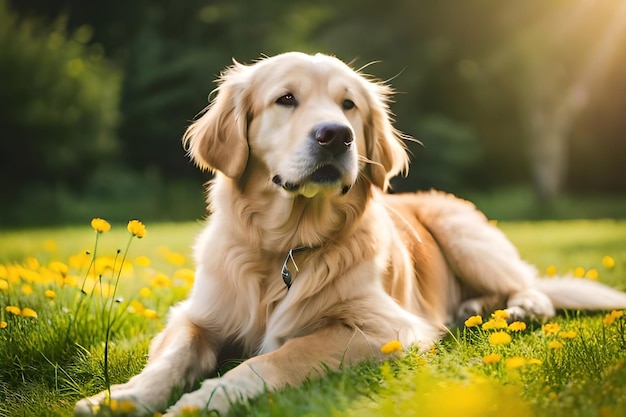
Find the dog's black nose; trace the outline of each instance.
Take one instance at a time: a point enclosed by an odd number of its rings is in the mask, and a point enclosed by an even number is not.
[[[314,128],[313,133],[315,139],[320,146],[333,154],[339,154],[345,152],[351,145],[353,141],[353,136],[352,131],[348,126],[337,123],[321,123]]]

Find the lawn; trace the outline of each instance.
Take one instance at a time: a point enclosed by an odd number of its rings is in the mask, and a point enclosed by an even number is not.
[[[168,306],[184,298],[193,280],[190,248],[201,223],[147,224],[147,234],[142,240],[129,234],[125,224],[113,224],[112,230],[98,235],[89,225],[73,228],[0,232],[0,416],[68,416],[78,398],[106,388],[107,383],[120,383],[139,371],[145,362],[150,338],[164,326]],[[390,354],[385,362],[370,362],[331,373],[327,378],[309,381],[305,386],[264,395],[247,404],[236,405],[230,415],[275,416],[590,416],[608,417],[626,415],[626,384],[624,320],[620,311],[585,313],[566,311],[548,323],[528,322],[504,328],[497,316],[480,318],[487,326],[471,322],[454,329],[429,352],[417,352],[410,348]],[[503,223],[499,225],[518,246],[523,257],[547,273],[573,273],[584,279],[595,279],[626,290],[626,221],[599,220],[557,222]],[[105,407],[98,415],[117,415],[116,411]]]

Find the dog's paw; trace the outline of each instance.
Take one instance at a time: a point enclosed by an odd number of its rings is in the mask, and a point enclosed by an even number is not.
[[[457,317],[461,322],[469,317],[477,315],[481,315],[483,312],[483,304],[480,299],[469,299],[471,300],[464,301],[459,307],[457,311]]]
[[[532,289],[527,289],[512,295],[507,302],[507,309],[511,320],[522,320],[528,318],[534,318],[544,320],[555,315],[555,309],[552,302],[546,295],[539,291]]]
[[[198,390],[185,394],[172,406],[168,409],[164,417],[171,417],[185,415],[193,415],[204,416],[209,411],[217,411],[221,414],[226,413],[234,401],[229,396],[230,391],[225,384],[222,384],[219,379],[210,379],[203,382],[201,386]]]
[[[105,391],[95,396],[83,399],[77,402],[74,409],[74,417],[91,417],[101,415],[121,415],[130,417],[151,415],[156,411],[137,400],[135,396],[129,393],[120,392],[112,393],[110,398]]]

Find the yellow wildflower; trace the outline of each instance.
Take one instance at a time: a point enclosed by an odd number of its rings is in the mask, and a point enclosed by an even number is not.
[[[547,323],[542,326],[542,328],[543,332],[547,335],[555,335],[559,332],[560,328],[560,325],[556,323]]]
[[[56,298],[56,294],[55,291],[48,289],[49,290],[45,290],[44,294],[47,298],[52,300]]]
[[[557,272],[558,272],[556,266],[552,265],[551,265],[547,267],[546,272],[546,273],[548,277],[552,277],[556,276]]]
[[[526,328],[526,323],[519,321],[514,321],[516,322],[512,322],[508,327],[510,331],[516,332],[520,332],[525,330]]]
[[[623,310],[613,310],[612,312],[604,316],[603,323],[605,325],[609,325],[613,323],[616,320],[623,316],[624,312]]]
[[[506,358],[505,361],[505,366],[509,369],[514,369],[519,368],[526,365],[528,363],[527,359],[519,356],[513,356],[515,357]]]
[[[542,363],[542,361],[538,359],[534,358],[532,358],[528,360],[528,364],[533,365],[541,365]]]
[[[381,347],[380,351],[384,354],[390,354],[395,352],[400,351],[404,348],[403,347],[400,341],[396,340],[391,340],[393,341],[388,342]]]
[[[143,314],[146,309],[145,308],[142,303],[136,300],[132,300],[129,307],[134,312],[138,314]]]
[[[32,269],[30,270],[35,270],[39,269],[40,265],[39,261],[34,257],[28,257],[25,261],[27,268]]]
[[[507,344],[511,342],[511,337],[508,333],[501,331],[493,333],[489,336],[488,340],[491,345],[502,345]]]
[[[201,415],[200,411],[197,407],[186,405],[181,408],[180,416],[183,417],[194,417],[200,415]]]
[[[607,255],[602,258],[602,264],[606,269],[610,269],[614,268],[615,264],[615,261],[613,257]]]
[[[31,285],[27,284],[23,284],[21,287],[21,292],[25,295],[30,295],[33,293],[33,289]]]
[[[464,322],[464,325],[467,327],[474,327],[479,325],[482,324],[482,317],[479,315],[475,315],[470,317]]]
[[[495,319],[501,319],[506,320],[509,318],[509,314],[507,310],[496,310],[492,313],[492,317]]]
[[[585,274],[585,268],[579,266],[575,268],[573,273],[574,277],[578,278],[582,278]]]
[[[132,413],[137,408],[133,402],[125,400],[120,401],[115,399],[111,399],[108,404],[111,411],[115,413],[125,414]]]
[[[563,343],[559,341],[553,340],[548,343],[548,347],[551,349],[562,349],[564,345]]]
[[[111,226],[106,220],[99,218],[93,218],[91,221],[91,227],[98,233],[108,232],[111,228]]]
[[[6,321],[0,321],[0,329],[5,329],[8,325]]]
[[[167,262],[173,265],[178,266],[183,266],[186,262],[185,256],[181,254],[176,252],[170,252],[166,254],[166,258]]]
[[[584,277],[591,280],[598,280],[599,278],[599,274],[597,270],[592,268],[593,269],[590,269],[586,272]]]
[[[173,276],[174,280],[182,280],[186,282],[188,284],[193,284],[195,276],[195,272],[191,269],[187,268],[183,268],[176,270]]]
[[[577,332],[573,331],[569,330],[571,331],[563,331],[559,332],[558,337],[565,339],[573,339],[577,337]]]
[[[135,258],[135,264],[138,266],[142,267],[146,267],[150,266],[151,262],[151,260],[147,257],[142,255]]]
[[[69,270],[68,266],[62,262],[58,261],[53,261],[49,263],[49,268],[53,271],[63,276],[65,276],[68,274]]]
[[[142,314],[147,318],[152,319],[154,319],[158,317],[158,315],[156,311],[151,309],[145,309]]]
[[[8,291],[9,286],[8,282],[3,279],[0,279],[0,291]]]
[[[38,317],[37,312],[30,308],[23,308],[21,311],[21,315],[24,317],[32,318],[36,318]]]
[[[20,308],[16,306],[10,305],[5,308],[6,311],[14,315],[19,315],[21,314],[21,310]]]
[[[150,288],[146,287],[142,287],[139,291],[139,295],[143,298],[149,298],[152,296],[152,292]]]
[[[482,358],[482,362],[485,364],[494,364],[500,362],[501,358],[501,355],[493,353],[487,355]]]
[[[507,328],[508,326],[506,320],[501,318],[493,318],[486,322],[482,325],[482,328],[486,330],[501,329]]]
[[[172,284],[171,279],[164,274],[163,273],[159,273],[158,275],[154,277],[151,281],[151,285],[154,287],[170,287]]]
[[[134,236],[138,238],[141,238],[145,237],[147,233],[145,225],[141,222],[137,220],[130,220],[127,226],[127,230]]]

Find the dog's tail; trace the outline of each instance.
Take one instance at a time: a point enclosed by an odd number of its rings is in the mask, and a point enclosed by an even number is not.
[[[537,279],[535,283],[535,287],[547,296],[552,302],[555,308],[569,309],[605,310],[618,309],[626,309],[626,293],[621,292],[606,285],[587,279],[568,277],[562,277],[560,278],[553,278]]]

